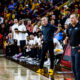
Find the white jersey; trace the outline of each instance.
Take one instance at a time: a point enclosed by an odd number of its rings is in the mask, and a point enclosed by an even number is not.
[[[27,44],[29,44],[29,40],[28,42],[26,39],[27,50],[26,48],[26,52],[32,51],[31,50],[29,45],[28,46]]]
[[[70,18],[67,18],[65,22],[65,24],[69,25],[71,22],[70,23]]]
[[[33,40],[31,40],[27,41],[26,39],[26,43],[27,47],[26,52],[32,51],[31,50],[30,46],[35,45],[35,41]],[[28,45],[27,46],[27,44],[28,44]]]
[[[34,40],[30,40],[29,43],[31,46],[36,44]]]
[[[38,38],[37,36],[35,37],[34,38],[35,43],[38,43],[36,44],[41,45],[41,41],[40,37]]]
[[[17,23],[12,26],[12,27],[13,39],[19,40],[18,39],[18,35],[19,34],[15,33],[15,29],[18,29],[18,23]]]
[[[25,40],[26,33],[19,33],[19,40]],[[26,29],[25,24],[24,26],[23,24],[19,26],[18,29],[20,31],[26,31]]]
[[[25,40],[26,40],[26,33],[18,33],[18,47],[20,45],[20,41]],[[26,29],[25,25],[21,24],[23,25],[18,26],[18,30],[21,31],[26,31]]]
[[[37,32],[36,31],[38,27],[36,24],[33,29],[33,32]],[[42,26],[40,26],[39,28],[41,31]]]
[[[25,33],[25,41],[28,35],[28,33]]]
[[[33,29],[33,33],[36,32],[37,25],[35,25]]]

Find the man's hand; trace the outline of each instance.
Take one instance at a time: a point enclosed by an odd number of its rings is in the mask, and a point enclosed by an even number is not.
[[[67,36],[63,42],[64,45],[67,45],[68,41],[68,37]]]
[[[62,28],[61,27],[57,29],[59,30],[56,31],[56,33],[54,33],[54,37],[55,36],[60,32]]]
[[[67,45],[67,41],[65,39],[63,42],[64,45]]]
[[[15,33],[19,34],[18,33],[21,31],[16,30],[15,29]]]

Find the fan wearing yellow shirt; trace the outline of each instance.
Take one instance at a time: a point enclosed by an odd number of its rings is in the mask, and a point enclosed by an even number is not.
[[[38,7],[39,5],[40,4],[36,1],[35,1],[32,6],[31,10],[33,11],[37,5]]]
[[[4,15],[4,16],[7,20],[9,20],[11,15],[8,11],[7,9]]]

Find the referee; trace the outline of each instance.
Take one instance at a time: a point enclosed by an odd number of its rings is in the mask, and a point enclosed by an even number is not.
[[[70,40],[71,50],[71,58],[72,70],[74,74],[75,80],[80,80],[80,24],[78,20],[78,16],[75,14],[71,14],[70,17],[70,21],[71,23],[67,31],[67,35],[65,40],[64,41],[65,44],[67,44],[68,40]]]
[[[42,52],[41,60],[40,65],[40,69],[36,72],[39,73],[44,73],[43,67],[45,59],[46,52],[49,50],[50,58],[50,68],[49,73],[52,73],[53,74],[54,60],[54,55],[53,48],[54,50],[53,41],[53,35],[56,30],[57,30],[57,32],[54,34],[56,34],[60,31],[58,30],[57,29],[55,26],[54,26],[48,23],[48,18],[47,17],[43,17],[42,20],[42,27],[43,39]]]

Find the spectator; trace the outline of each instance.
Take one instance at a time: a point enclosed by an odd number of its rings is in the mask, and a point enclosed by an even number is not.
[[[31,9],[27,3],[25,6],[25,8],[23,12],[26,14],[26,12],[27,12],[31,13]]]
[[[68,30],[69,25],[65,24],[64,27],[64,31],[66,35],[67,28]]]
[[[54,25],[55,25],[55,21],[53,20],[51,20],[51,24]]]
[[[40,21],[34,26],[33,33],[36,32],[40,31],[42,27],[41,25],[41,21]],[[38,31],[38,29],[39,29],[39,30]]]
[[[37,0],[34,0],[34,4],[33,2],[31,10],[33,11],[37,5],[38,6],[39,6],[39,2],[38,4]]]
[[[15,0],[11,0],[11,3],[8,8],[11,12],[15,7],[16,5],[16,2],[13,1]]]
[[[56,27],[58,23],[58,19],[56,19],[56,16],[54,14],[51,16],[51,20],[54,20]]]
[[[14,41],[17,40],[18,40],[18,34],[15,33],[15,30],[18,30],[18,20],[16,19],[14,19],[14,25],[12,27],[12,32]]]
[[[2,17],[0,17],[0,24],[2,24],[4,22],[4,18]]]
[[[2,36],[6,36],[7,34],[7,29],[4,23],[2,25],[1,23],[0,32],[2,35]]]
[[[31,24],[31,20],[28,20],[27,23],[26,27],[29,32],[29,33],[33,33],[33,25]]]
[[[9,40],[8,41],[5,46],[6,48],[6,56],[10,56],[14,55],[13,47],[14,43],[14,41],[12,37],[12,36],[11,32],[10,34],[7,35],[9,36],[5,37]]]
[[[58,16],[60,13],[60,9],[59,11],[58,6],[55,6],[55,9],[54,14],[57,20],[58,18],[59,20],[59,16]]]
[[[23,49],[26,44],[26,38],[25,40],[26,35],[25,35],[27,31],[26,32],[26,28],[24,24],[22,24],[22,20],[20,19],[19,18],[18,24],[18,28],[19,29],[15,30],[15,32],[18,36],[18,41],[17,39],[18,43],[19,48],[20,47],[22,54],[24,50]]]
[[[11,14],[10,18],[13,19],[17,18],[17,14],[14,9]]]
[[[62,43],[63,37],[63,33],[62,29],[61,24],[58,24],[58,28],[60,29],[59,33],[55,36],[56,39]]]
[[[9,10],[5,10],[4,13],[4,18],[8,20],[10,20],[11,13],[9,12],[7,11]]]

